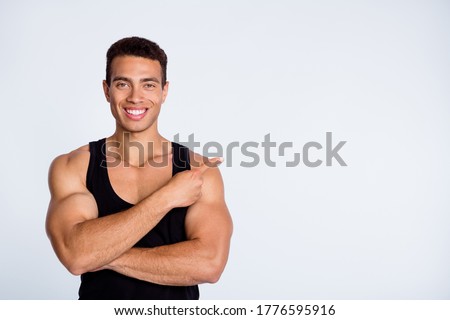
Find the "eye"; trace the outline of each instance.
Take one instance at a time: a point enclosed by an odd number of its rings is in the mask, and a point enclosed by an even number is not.
[[[145,83],[144,86],[145,89],[152,89],[156,88],[156,85],[153,83]]]
[[[127,88],[128,86],[129,85],[125,82],[120,82],[120,81],[116,83],[116,87],[120,89]]]

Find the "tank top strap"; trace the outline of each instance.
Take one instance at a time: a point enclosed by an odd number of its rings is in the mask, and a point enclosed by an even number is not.
[[[86,186],[89,191],[95,195],[100,186],[103,189],[104,182],[107,177],[106,156],[105,149],[106,138],[95,141],[89,142],[90,159],[89,162],[86,179]]]
[[[189,170],[191,169],[190,165],[190,161],[189,148],[175,142],[170,142],[172,143],[173,159],[173,171],[172,169],[173,175],[174,175],[185,170]]]
[[[89,162],[86,179],[86,185],[88,189],[92,192],[95,178],[97,171],[99,167],[99,163],[101,160],[101,147],[103,143],[104,145],[105,139],[101,139],[97,141],[93,141],[89,142],[90,159]]]

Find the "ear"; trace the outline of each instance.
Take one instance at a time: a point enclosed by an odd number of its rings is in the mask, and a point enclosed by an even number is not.
[[[106,80],[103,80],[103,84],[102,82],[104,94],[107,101],[110,102],[109,86],[107,85]]]
[[[169,86],[169,81],[166,81],[166,82],[163,88],[163,96],[162,103],[164,103],[166,98],[168,94]]]

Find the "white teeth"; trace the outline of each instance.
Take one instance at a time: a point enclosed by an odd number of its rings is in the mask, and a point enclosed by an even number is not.
[[[131,114],[132,115],[139,115],[143,114],[146,110],[147,109],[139,109],[141,110],[133,109],[125,109],[127,113]]]

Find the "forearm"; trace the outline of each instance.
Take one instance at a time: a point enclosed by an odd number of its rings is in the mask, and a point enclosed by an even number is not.
[[[170,245],[152,248],[132,248],[105,267],[119,273],[142,280],[163,285],[185,286],[194,285],[202,283],[212,283],[217,281],[224,268],[225,262],[213,249],[198,239],[194,239]]]
[[[79,274],[97,269],[109,263],[121,255],[128,250],[158,223],[171,208],[165,202],[164,198],[157,192],[131,208],[122,212],[95,219],[87,220],[77,224],[73,227],[70,237],[66,243],[66,251],[71,260],[70,265],[71,272],[75,274]]]

